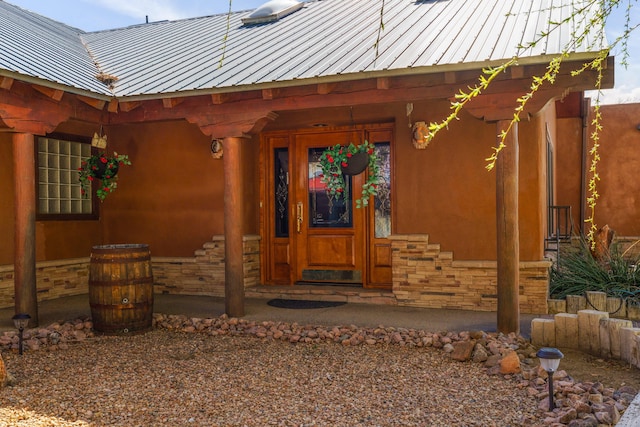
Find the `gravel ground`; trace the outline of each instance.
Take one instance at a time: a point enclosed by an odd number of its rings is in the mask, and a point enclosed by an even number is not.
[[[165,330],[155,330],[144,335],[90,338],[53,351],[42,349],[19,356],[14,352],[2,353],[6,366],[15,378],[14,385],[0,390],[0,426],[409,426],[512,426],[541,424],[539,402],[516,377],[489,376],[479,363],[452,361],[441,349],[383,344],[350,346],[329,342],[295,343],[245,336],[216,335]]]

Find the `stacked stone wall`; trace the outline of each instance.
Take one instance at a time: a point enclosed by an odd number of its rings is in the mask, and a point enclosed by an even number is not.
[[[154,292],[161,293],[193,295],[224,296],[224,237],[215,235],[211,242],[205,243],[202,248],[196,252],[194,257],[175,258],[159,257],[152,257],[152,271],[154,278]],[[88,294],[89,270],[90,258],[38,262],[36,268],[37,294],[39,302],[69,296]],[[260,241],[259,236],[250,235],[243,238],[244,276],[245,288],[255,287],[260,281]],[[15,273],[13,265],[0,266],[0,308],[14,307],[14,283]]]
[[[399,305],[433,308],[456,309],[483,311],[497,311],[497,263],[493,261],[454,261],[453,253],[441,251],[439,244],[429,244],[428,235],[396,235],[390,237],[392,244],[393,290]],[[520,262],[520,286],[519,299],[521,312],[539,314],[547,312],[547,304],[550,261]]]
[[[205,243],[202,249],[198,250],[193,258],[167,258],[153,257],[154,289],[156,293],[180,294],[191,295],[224,296],[225,270],[225,244],[223,236],[214,236],[211,242]],[[260,237],[255,235],[244,236],[243,243],[243,259],[244,281],[245,288],[257,286],[260,282]]]
[[[50,300],[68,296],[80,295],[89,293],[88,292],[89,258],[72,259],[42,262],[36,263],[36,277],[37,297],[38,301]],[[13,307],[15,302],[14,296],[15,292],[14,284],[15,272],[13,265],[0,266],[0,308],[4,308]]]

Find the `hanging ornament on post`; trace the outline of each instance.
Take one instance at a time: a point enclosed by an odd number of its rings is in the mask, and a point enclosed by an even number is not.
[[[222,140],[218,139],[213,139],[211,142],[211,147],[210,147],[213,159],[221,159],[223,155],[223,149]]]
[[[428,125],[424,121],[420,121],[413,124],[412,141],[415,149],[425,149],[429,144],[429,140],[427,137],[429,133]]]

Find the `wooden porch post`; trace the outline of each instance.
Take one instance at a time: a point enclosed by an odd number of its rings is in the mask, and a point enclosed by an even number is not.
[[[243,187],[241,157],[241,145],[244,138],[234,137],[227,137],[223,139],[224,197],[224,224],[225,246],[225,313],[231,317],[244,317],[244,289],[243,256]]]
[[[519,293],[519,229],[518,200],[519,162],[518,127],[516,123],[509,133],[505,142],[506,146],[499,155],[496,167],[496,210],[497,232],[497,328],[501,333],[520,332]],[[497,122],[497,131],[499,135],[509,127],[509,120],[502,120]]]
[[[25,313],[31,316],[29,327],[38,326],[38,317],[36,277],[35,232],[36,200],[35,193],[35,157],[34,138],[32,134],[22,133],[15,133],[12,138],[13,150],[15,185],[15,203],[14,270],[15,313]]]

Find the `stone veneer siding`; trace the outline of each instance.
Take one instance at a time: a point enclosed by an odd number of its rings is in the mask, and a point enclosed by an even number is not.
[[[225,245],[224,236],[214,236],[211,242],[205,243],[202,249],[198,250],[193,258],[152,258],[152,264],[154,279],[154,289],[156,293],[217,296],[223,297],[225,288]],[[260,237],[256,235],[248,235],[243,237],[243,251],[244,281],[245,289],[256,286],[260,283]]]
[[[399,305],[432,308],[459,309],[481,311],[497,311],[497,263],[493,261],[454,261],[452,252],[442,252],[439,244],[429,244],[428,235],[395,235],[388,238],[392,241],[393,291]],[[524,313],[540,314],[547,313],[547,303],[550,261],[543,260],[536,262],[520,262],[520,310]]]
[[[38,301],[50,300],[68,296],[87,294],[88,290],[89,258],[77,258],[71,259],[41,262],[36,263],[36,277],[37,295]],[[0,308],[14,307],[14,281],[15,273],[13,265],[4,265],[0,267]]]
[[[438,244],[429,244],[427,235],[396,235],[390,237],[392,244],[393,285],[392,293],[397,305],[431,308],[460,309],[483,311],[497,311],[496,261],[454,261],[452,252],[442,252]],[[214,236],[211,242],[205,243],[202,249],[196,251],[194,257],[175,258],[165,257],[151,257],[154,280],[154,292],[169,294],[224,296],[224,236]],[[89,258],[39,262],[36,271],[38,295],[40,301],[88,293]],[[520,262],[520,308],[523,313],[547,314],[548,273],[550,261]],[[244,280],[246,289],[253,288],[260,284],[260,237],[255,235],[244,236]],[[14,270],[12,266],[0,266],[0,308],[12,307],[14,303]],[[287,287],[286,294],[300,290],[296,287]],[[385,296],[385,303],[389,303]]]
[[[154,278],[154,293],[195,295],[224,296],[224,236],[214,236],[211,242],[207,243],[191,257],[178,258],[152,257],[152,271]],[[50,261],[37,263],[36,270],[37,292],[39,302],[67,296],[88,294],[89,268],[90,258],[84,258]],[[260,237],[254,235],[244,236],[244,275],[245,289],[260,284]],[[14,307],[14,265],[0,266],[0,308]]]

